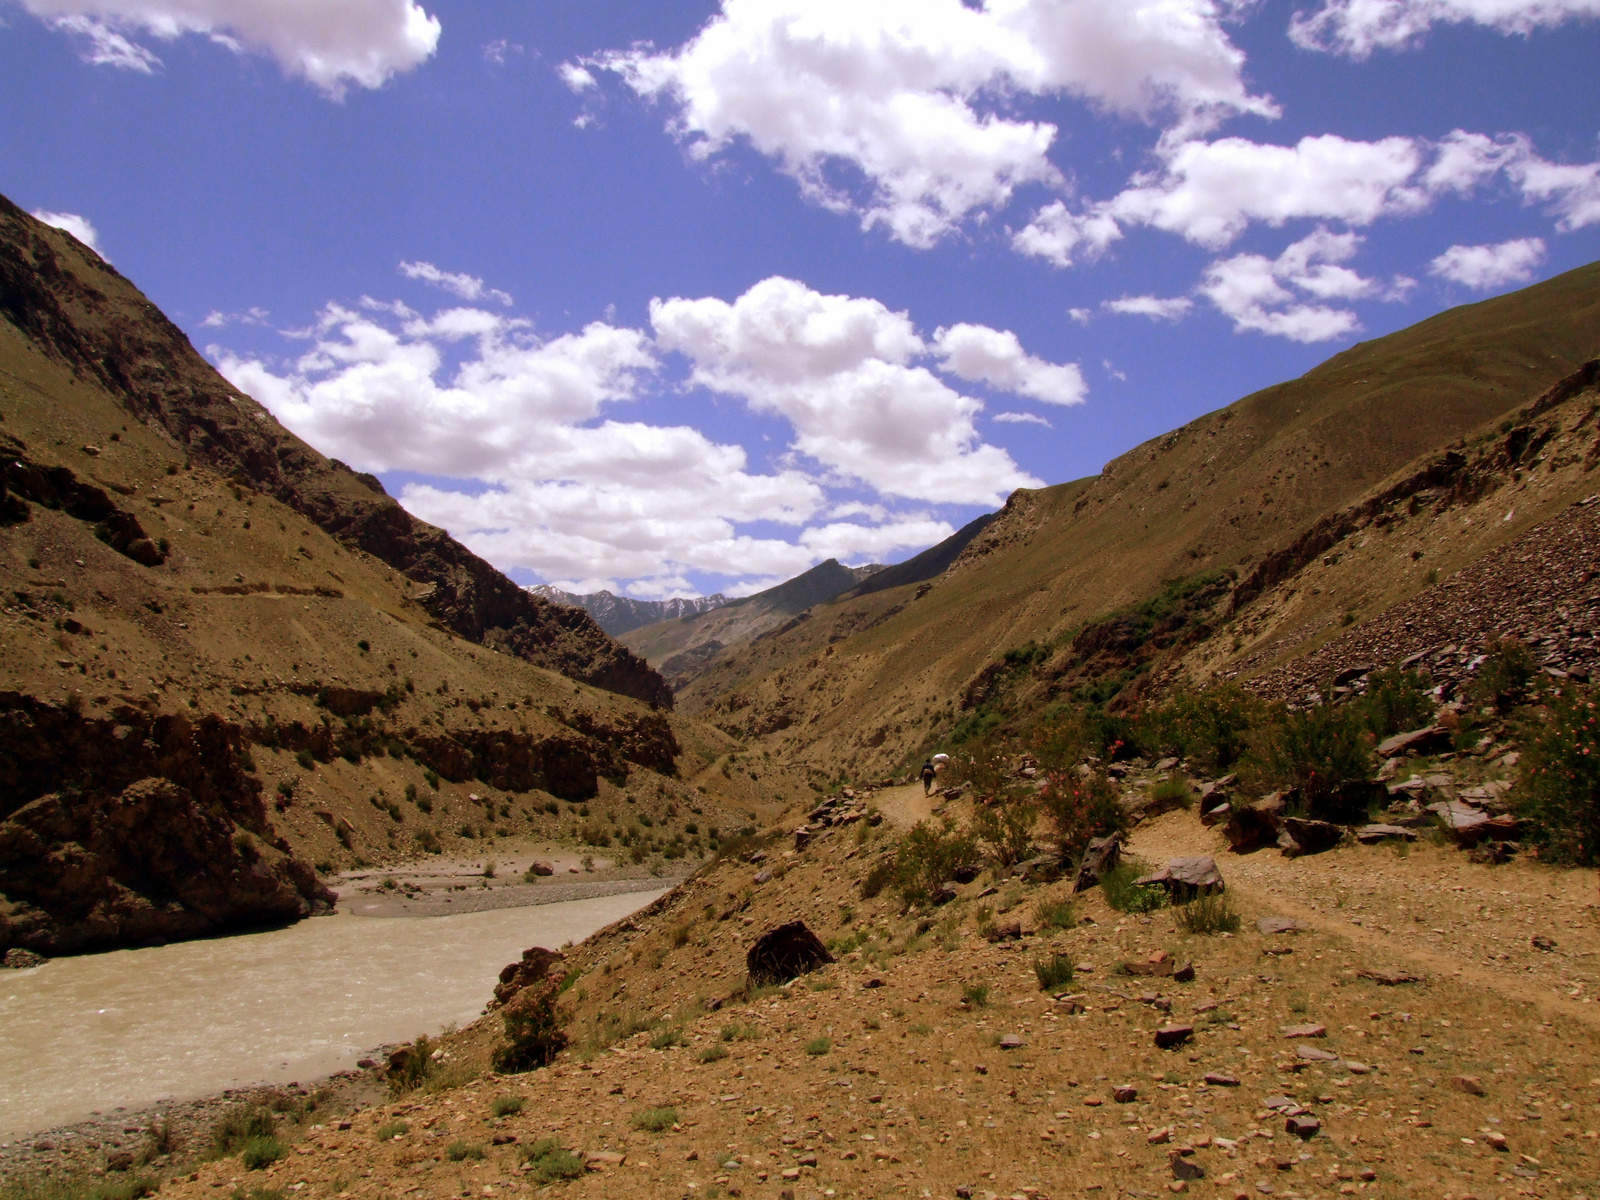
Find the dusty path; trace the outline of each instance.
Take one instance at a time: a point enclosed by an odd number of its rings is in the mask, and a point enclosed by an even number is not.
[[[1507,998],[1560,1011],[1600,1027],[1600,915],[1593,872],[1558,869],[1520,862],[1494,867],[1472,863],[1459,850],[1420,842],[1403,853],[1394,847],[1349,845],[1321,855],[1286,860],[1274,849],[1243,855],[1232,854],[1218,832],[1202,827],[1191,813],[1170,813],[1135,831],[1129,850],[1151,864],[1178,855],[1205,853],[1215,857],[1231,890],[1247,911],[1277,913],[1347,941],[1375,968],[1417,968],[1432,977],[1452,977],[1485,987]]]
[[[909,785],[886,788],[877,791],[871,803],[894,825],[903,829],[909,828],[919,821],[929,819],[932,815],[937,799],[925,796],[921,782]]]

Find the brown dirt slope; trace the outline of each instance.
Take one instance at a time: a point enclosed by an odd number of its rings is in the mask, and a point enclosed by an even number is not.
[[[671,707],[671,692],[655,672],[607,636],[582,610],[555,605],[529,594],[447,535],[411,516],[383,491],[378,481],[323,456],[282,427],[263,407],[231,386],[193,348],[186,336],[110,265],[68,235],[47,227],[0,196],[0,314],[28,345],[70,369],[70,387],[96,387],[191,461],[284,503],[348,546],[359,547],[409,578],[415,598],[445,627],[469,640],[493,644],[539,665],[657,706]]]
[[[1582,366],[1600,343],[1600,263],[1514,294],[1444,313],[1402,332],[1350,349],[1297,380],[1267,389],[1132,450],[1092,479],[1016,495],[931,587],[896,589],[814,610],[811,620],[731,656],[679,693],[682,705],[801,764],[865,775],[896,768],[959,721],[966,692],[1002,651],[1036,642],[1060,648],[1088,625],[1157,594],[1167,581],[1222,571],[1244,581],[1330,515],[1353,507],[1456,442],[1489,443],[1501,421]],[[1371,614],[1422,589],[1430,568],[1459,569],[1466,557],[1321,592],[1315,621]],[[1564,462],[1562,480],[1575,487],[1583,457]],[[1490,539],[1526,530],[1522,510]],[[1285,655],[1311,635],[1302,632],[1277,651]],[[1581,410],[1569,395],[1562,408],[1575,421]],[[1243,613],[1264,611],[1259,599]]]

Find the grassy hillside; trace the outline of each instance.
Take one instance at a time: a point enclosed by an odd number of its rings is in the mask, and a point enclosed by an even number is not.
[[[1221,573],[1241,578],[1326,515],[1354,504],[1412,463],[1487,428],[1576,369],[1600,347],[1600,265],[1591,265],[1511,295],[1452,310],[1393,335],[1351,348],[1298,379],[1257,393],[1120,455],[1096,477],[1037,491],[1020,491],[930,589],[899,588],[813,610],[812,619],[739,652],[679,693],[680,703],[742,733],[769,737],[772,751],[826,772],[843,763],[872,775],[931,742],[959,720],[970,685],[1003,651],[1033,642],[1054,644],[1101,617],[1159,594],[1169,581]],[[1427,584],[1421,570],[1406,578],[1349,579],[1322,602],[1313,618],[1392,601]]]

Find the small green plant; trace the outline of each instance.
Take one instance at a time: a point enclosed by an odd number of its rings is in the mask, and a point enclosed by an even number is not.
[[[894,879],[896,866],[893,857],[878,859],[869,869],[860,886],[861,899],[872,899],[879,895],[888,884]]]
[[[530,1146],[524,1155],[524,1160],[530,1167],[530,1173],[539,1184],[547,1184],[580,1178],[586,1171],[583,1159],[576,1154],[562,1147],[553,1139],[541,1139]]]
[[[1075,966],[1071,959],[1063,954],[1057,953],[1046,959],[1036,959],[1033,964],[1033,969],[1041,990],[1048,992],[1054,991],[1072,982],[1075,975]]]
[[[430,788],[437,791],[440,785],[440,777],[436,770],[429,768],[424,771],[424,779]]]
[[[962,995],[965,1002],[970,1006],[976,1008],[987,1007],[991,988],[986,984],[968,984],[963,987]]]
[[[664,1050],[684,1044],[684,1039],[681,1031],[675,1028],[669,1028],[661,1031],[651,1038],[650,1043],[651,1048],[657,1050]]]
[[[1040,929],[1074,929],[1077,922],[1075,907],[1071,901],[1053,901],[1045,900],[1040,902],[1036,908],[1036,916]]]
[[[1039,802],[1052,826],[1064,860],[1074,863],[1082,856],[1090,840],[1118,832],[1126,832],[1127,816],[1121,805],[1117,789],[1104,774],[1097,773],[1085,778],[1070,770],[1047,771],[1045,785],[1039,794]]]
[[[828,1054],[831,1050],[832,1046],[831,1040],[825,1037],[819,1037],[806,1043],[804,1048],[807,1055],[814,1056],[820,1056]]]
[[[644,1110],[634,1115],[633,1123],[636,1128],[649,1132],[662,1132],[677,1124],[679,1120],[677,1110],[671,1106]]]
[[[219,1118],[212,1129],[209,1157],[227,1157],[239,1152],[246,1143],[253,1139],[273,1137],[278,1120],[269,1108],[255,1104],[241,1104],[228,1109]]]
[[[1140,886],[1135,881],[1147,872],[1147,865],[1130,858],[1121,861],[1103,876],[1101,883],[1103,893],[1108,905],[1118,911],[1139,914],[1155,911],[1167,904],[1167,892],[1159,886]]]
[[[1240,915],[1234,910],[1225,894],[1211,893],[1198,896],[1175,909],[1174,915],[1178,928],[1186,933],[1198,935],[1213,935],[1221,933],[1237,933],[1241,925]]]
[[[721,1040],[725,1042],[737,1040],[746,1041],[759,1039],[761,1035],[760,1031],[756,1026],[747,1024],[730,1023],[723,1026],[720,1032]]]
[[[261,1170],[286,1156],[287,1149],[283,1142],[273,1136],[253,1137],[245,1143],[241,1150],[240,1157],[242,1165],[249,1170]]]
[[[1503,712],[1523,698],[1528,685],[1537,672],[1537,665],[1529,649],[1518,640],[1507,638],[1496,643],[1478,670],[1467,690],[1468,698],[1478,705],[1491,705]]]
[[[932,1027],[924,1023],[919,1022],[913,1024],[908,1027],[908,1032],[917,1036],[926,1036],[932,1033]]]
[[[521,1098],[513,1097],[498,1097],[492,1102],[491,1112],[495,1119],[519,1114],[524,1110],[524,1102]]]
[[[307,750],[302,749],[296,752],[296,762],[302,770],[309,771],[313,770],[315,766],[315,760],[311,753]]]
[[[403,1136],[409,1132],[409,1124],[402,1121],[383,1123],[375,1132],[376,1139],[381,1142],[388,1141]]]
[[[947,817],[939,828],[920,821],[902,837],[895,859],[894,885],[907,905],[927,903],[936,891],[961,868],[975,866],[978,860],[977,841],[970,832],[959,829],[954,819]]]
[[[433,831],[424,829],[414,834],[414,840],[419,850],[428,854],[437,854],[442,852],[442,846],[438,837]]]
[[[485,1157],[484,1148],[480,1145],[467,1142],[459,1139],[450,1143],[446,1149],[446,1155],[451,1162],[460,1162],[468,1159],[481,1160]]]
[[[699,1062],[707,1064],[716,1062],[728,1057],[728,1051],[720,1044],[715,1043],[704,1048],[699,1055]]]
[[[427,1035],[421,1035],[411,1045],[404,1047],[391,1056],[386,1078],[392,1094],[399,1095],[415,1090],[423,1085],[436,1069],[436,1061],[432,1056],[436,1046]]]

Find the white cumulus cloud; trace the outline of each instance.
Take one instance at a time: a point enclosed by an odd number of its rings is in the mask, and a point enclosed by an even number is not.
[[[235,51],[250,50],[271,55],[288,73],[300,76],[330,95],[338,96],[351,85],[376,89],[394,75],[417,67],[434,53],[441,31],[440,22],[411,0],[81,0],[21,0],[28,11],[63,30],[88,39],[88,61],[148,73],[161,63],[153,51],[131,39],[136,33],[169,41],[188,33],[203,35]]]
[[[772,276],[730,303],[717,298],[653,300],[650,317],[660,347],[682,353],[693,363],[693,381],[714,391],[741,397],[755,410],[784,416],[795,430],[794,449],[830,470],[864,482],[882,494],[941,503],[993,504],[1017,487],[1038,485],[1003,449],[980,442],[974,423],[982,403],[953,390],[914,360],[929,352],[907,314],[893,312],[875,299],[823,295],[796,281]]]
[[[513,297],[501,290],[487,287],[483,279],[468,274],[446,272],[431,263],[423,261],[402,261],[398,268],[401,274],[408,278],[421,281],[440,288],[465,300],[472,301],[489,298],[509,307],[513,302]]]
[[[1078,364],[1053,364],[1027,354],[1014,333],[979,325],[962,323],[936,330],[933,346],[942,370],[970,382],[983,382],[1010,393],[1060,405],[1072,405],[1084,402],[1088,390]]]
[[[1047,154],[1058,131],[1051,123],[1022,119],[1005,110],[1007,95],[1070,96],[1137,118],[1167,117],[1186,129],[1202,127],[1225,115],[1244,112],[1276,115],[1272,102],[1251,94],[1242,80],[1244,56],[1230,41],[1221,22],[1230,5],[1207,0],[990,0],[980,7],[954,0],[724,0],[721,10],[684,46],[666,53],[647,46],[600,56],[585,63],[618,73],[637,94],[671,104],[674,130],[702,159],[744,140],[796,178],[807,196],[837,211],[857,213],[865,227],[880,225],[905,244],[926,248],[949,234],[973,213],[1003,206],[1020,184],[1062,182]]]
[[[1336,234],[1322,227],[1291,245],[1276,260],[1255,254],[1244,254],[1210,264],[1198,290],[1234,323],[1235,331],[1252,331],[1305,343],[1327,341],[1361,328],[1354,311],[1315,301],[1350,301],[1360,299],[1402,300],[1415,282],[1401,277],[1389,283],[1363,277],[1341,264],[1356,254],[1361,239],[1352,233]]]
[[[1041,426],[1045,428],[1053,428],[1052,424],[1045,418],[1031,413],[1012,411],[1004,411],[994,415],[993,420],[1000,423],[1015,424],[1032,424]]]
[[[1600,16],[1600,0],[1324,0],[1316,12],[1296,14],[1289,29],[1292,40],[1304,48],[1338,53],[1362,60],[1378,49],[1396,50],[1417,44],[1434,25],[1471,23],[1509,34],[1527,34],[1540,27],[1550,27],[1571,20]]]
[[[1162,298],[1151,295],[1142,295],[1109,300],[1102,303],[1104,309],[1115,314],[1144,316],[1154,320],[1177,321],[1188,315],[1194,303],[1187,297]]]
[[[1535,237],[1512,240],[1492,245],[1453,245],[1430,262],[1429,271],[1436,276],[1479,291],[1529,281],[1546,256],[1546,246],[1543,239]]]
[[[100,252],[98,231],[89,219],[78,214],[43,210],[35,210],[31,215],[45,224],[66,232],[91,249]]]

